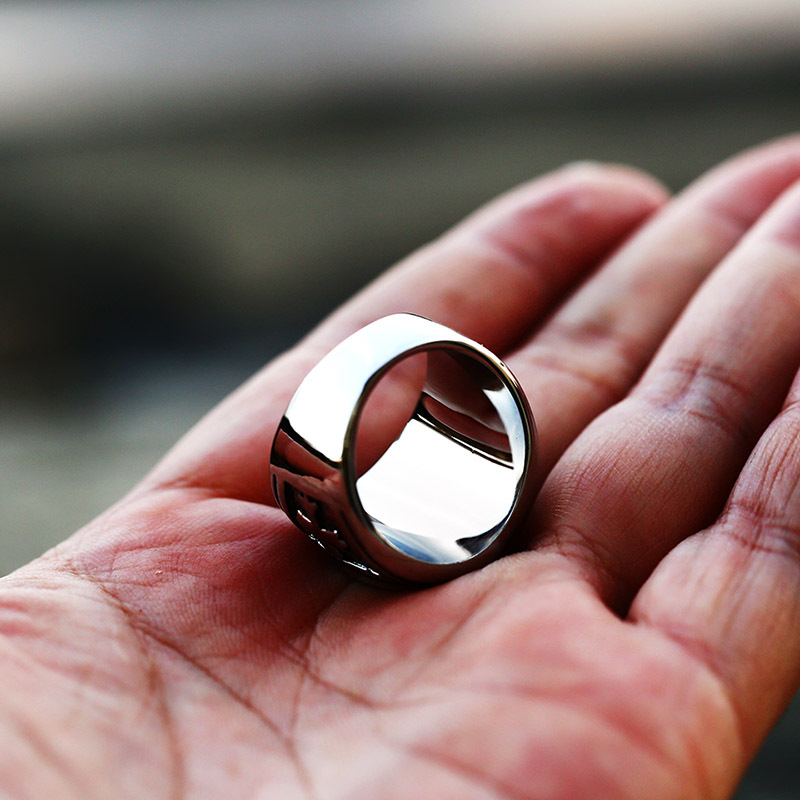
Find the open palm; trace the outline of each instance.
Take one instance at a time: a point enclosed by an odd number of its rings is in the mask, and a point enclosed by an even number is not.
[[[722,798],[730,795],[749,760],[791,696],[800,673],[800,382],[791,383],[800,365],[800,186],[800,139],[781,141],[723,165],[668,204],[657,184],[629,169],[583,165],[564,169],[502,197],[367,289],[203,420],[129,496],[52,552],[0,582],[0,789],[13,798],[268,798],[277,800],[545,798]],[[540,430],[539,498],[529,521],[529,548],[440,587],[389,593],[351,582],[292,526],[268,494],[267,461],[272,435],[289,398],[310,367],[331,347],[362,324],[394,311],[414,311],[456,328],[504,357],[526,390]]]

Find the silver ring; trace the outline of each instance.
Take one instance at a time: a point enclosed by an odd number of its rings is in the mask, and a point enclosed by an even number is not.
[[[273,443],[270,462],[273,496],[292,522],[354,574],[369,581],[392,585],[438,583],[458,576],[498,558],[530,504],[537,442],[534,420],[520,386],[506,366],[487,349],[447,327],[412,314],[397,314],[377,320],[356,332],[325,356],[310,372],[295,393],[281,421]]]

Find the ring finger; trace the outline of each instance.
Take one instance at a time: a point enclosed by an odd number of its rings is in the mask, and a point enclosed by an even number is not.
[[[712,521],[757,439],[781,403],[800,358],[800,187],[799,183],[784,194],[703,285],[665,341],[636,389],[623,401],[599,418],[576,440],[552,472],[538,502],[539,519],[546,532],[542,547],[566,552],[612,606],[623,607],[660,559],[681,540]]]

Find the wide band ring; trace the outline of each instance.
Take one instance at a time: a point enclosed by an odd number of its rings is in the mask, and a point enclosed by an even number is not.
[[[337,346],[312,369],[295,393],[281,421],[273,443],[270,462],[271,484],[276,501],[300,529],[354,574],[369,581],[393,584],[429,584],[447,580],[484,565],[501,554],[532,500],[531,479],[536,453],[536,428],[524,394],[508,368],[487,349],[447,327],[412,314],[394,314],[367,325]],[[370,419],[368,431],[361,418],[370,395],[396,366],[413,356],[424,362],[411,379],[397,382],[397,389]],[[365,472],[360,451],[374,449],[375,441],[393,431],[398,434],[369,457]]]

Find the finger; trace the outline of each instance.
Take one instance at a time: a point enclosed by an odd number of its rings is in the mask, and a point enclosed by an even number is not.
[[[625,168],[584,165],[568,168],[523,187],[489,205],[441,239],[417,253],[350,301],[286,356],[267,367],[199,424],[153,473],[143,487],[185,485],[217,494],[262,502],[271,501],[265,466],[275,429],[293,391],[314,363],[335,344],[368,322],[398,310],[418,313],[449,325],[499,351],[525,335],[569,285],[575,282],[662,202],[664,191],[650,179]]]
[[[683,538],[713,521],[757,438],[779,406],[800,360],[800,183],[788,190],[704,284],[676,325],[633,393],[589,427],[555,468],[542,496],[540,508],[547,519],[548,544],[571,555],[609,603],[618,608],[624,606],[660,559]]]
[[[789,138],[737,157],[708,174],[648,221],[605,265],[588,279],[529,342],[507,360],[524,387],[539,427],[539,475],[542,480],[570,443],[590,421],[628,392],[702,281],[765,210],[793,182],[800,178],[800,138]]]
[[[800,679],[800,445],[800,377],[791,391],[785,407],[761,439],[738,480],[723,515],[709,530],[688,539],[670,553],[643,587],[631,609],[631,620],[665,634],[714,674],[730,704],[747,763],[796,690]]]

